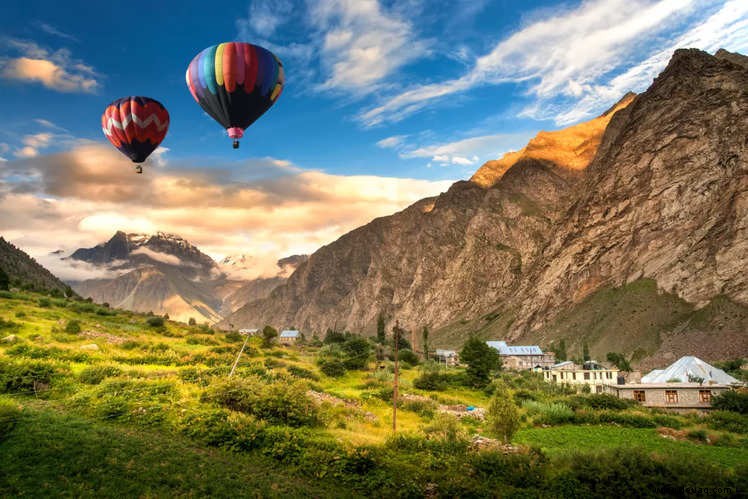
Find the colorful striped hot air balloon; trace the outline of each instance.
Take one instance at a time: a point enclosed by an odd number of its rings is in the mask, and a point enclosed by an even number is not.
[[[281,94],[284,83],[283,65],[275,55],[266,49],[248,43],[228,42],[206,48],[191,61],[186,73],[186,81],[192,95],[197,102],[210,116],[227,129],[228,135],[234,140],[233,147],[237,148],[246,128],[252,124],[272,106]]]
[[[130,96],[115,100],[106,109],[102,117],[102,128],[105,135],[115,147],[137,164],[136,171],[142,173],[141,163],[156,149],[166,136],[169,124],[169,115],[165,107],[159,102],[151,98],[139,96]]]

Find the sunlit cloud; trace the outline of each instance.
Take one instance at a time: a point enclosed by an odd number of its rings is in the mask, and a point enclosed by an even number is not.
[[[8,80],[36,82],[50,89],[61,92],[78,92],[91,93],[96,91],[100,85],[99,81],[100,77],[92,67],[79,60],[73,59],[69,50],[65,49],[50,51],[32,41],[11,39],[5,38],[3,43],[15,55],[5,54],[0,56],[0,78]]]

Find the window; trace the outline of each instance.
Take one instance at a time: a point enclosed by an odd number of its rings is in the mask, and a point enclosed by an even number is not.
[[[589,380],[590,378],[590,374],[589,372],[585,372],[584,374],[584,378],[585,380]]]
[[[665,390],[665,397],[666,403],[672,404],[673,403],[677,403],[678,401],[678,394],[676,390]]]
[[[603,386],[601,385],[597,385],[596,388],[596,393],[602,393],[603,389]]]
[[[572,374],[572,379],[575,380],[577,379],[576,374],[576,372],[575,372],[573,373]]]
[[[634,398],[635,401],[640,402],[645,402],[646,400],[645,391],[643,390],[634,390],[633,394]]]
[[[712,395],[710,390],[700,390],[699,393],[699,398],[702,403],[710,403],[711,401]]]
[[[606,376],[608,379],[612,379],[612,374],[611,372],[607,372],[606,375]]]

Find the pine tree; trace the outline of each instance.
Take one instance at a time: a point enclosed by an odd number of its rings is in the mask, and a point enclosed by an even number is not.
[[[427,326],[423,326],[422,336],[422,340],[424,356],[425,360],[429,360],[429,345],[428,341],[429,337],[429,331]]]
[[[590,360],[589,348],[587,343],[586,340],[583,344],[583,359],[585,362]]]
[[[8,275],[1,267],[0,269],[0,290],[6,290],[6,292],[9,288],[10,280]]]
[[[377,342],[380,344],[384,344],[386,340],[385,324],[385,320],[384,315],[380,313],[377,320]]]

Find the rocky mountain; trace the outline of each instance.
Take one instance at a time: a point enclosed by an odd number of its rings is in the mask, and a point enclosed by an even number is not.
[[[143,312],[152,311],[158,314],[168,314],[172,319],[186,321],[193,318],[199,321],[216,322],[248,301],[264,298],[292,272],[303,257],[295,256],[277,262],[277,275],[246,280],[241,274],[252,266],[252,257],[244,256],[227,258],[219,264],[192,244],[179,236],[160,232],[155,234],[128,234],[118,231],[111,239],[92,248],[80,248],[69,256],[70,263],[85,262],[107,272],[107,277],[71,282],[72,287],[81,295],[122,308]]]
[[[555,132],[541,132],[524,149],[482,166],[469,182],[458,182],[440,196],[425,199],[392,216],[377,219],[317,251],[266,299],[257,300],[241,308],[226,321],[239,326],[248,321],[320,331],[334,325],[371,333],[380,311],[411,328],[431,325],[435,344],[458,346],[468,333],[549,344],[564,337],[573,349],[587,342],[595,356],[614,350],[635,354],[640,361],[665,356],[711,338],[709,358],[748,353],[748,290],[744,268],[748,268],[748,175],[748,75],[742,55],[720,51],[714,56],[695,50],[679,50],[650,88],[640,96],[626,95],[615,107],[595,120]]]
[[[69,292],[69,287],[27,254],[2,238],[0,236],[0,267],[8,276],[12,286],[28,287],[28,288],[40,291],[57,291],[63,293]]]
[[[221,319],[222,298],[216,296],[215,289],[225,284],[226,278],[213,260],[183,238],[172,234],[158,233],[154,235],[138,234],[129,234],[119,231],[110,240],[91,248],[78,249],[69,256],[71,260],[86,262],[111,272],[116,276],[70,283],[75,291],[84,296],[91,297],[98,302],[107,302],[113,306],[143,312],[152,311],[158,314],[168,314],[173,319],[186,321],[190,318],[202,321],[214,322]]]

